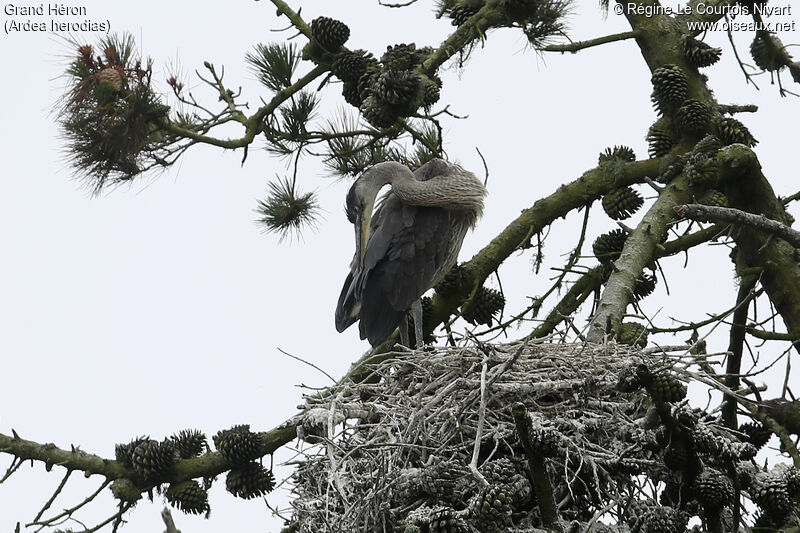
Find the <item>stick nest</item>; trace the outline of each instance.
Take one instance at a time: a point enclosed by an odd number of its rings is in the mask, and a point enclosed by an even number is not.
[[[622,345],[513,344],[397,353],[373,368],[381,378],[378,383],[348,384],[326,399],[310,399],[301,421],[300,434],[305,441],[315,443],[293,477],[294,517],[287,531],[319,532],[350,531],[531,531],[542,526],[523,448],[516,435],[511,406],[518,401],[526,405],[541,453],[547,457],[556,504],[561,503],[561,519],[588,521],[612,499],[618,498],[616,478],[629,484],[632,472],[646,472],[664,479],[666,468],[651,455],[660,446],[635,421],[645,413],[646,395],[641,392],[623,393],[616,389],[622,375],[643,363],[655,367],[664,361]]]

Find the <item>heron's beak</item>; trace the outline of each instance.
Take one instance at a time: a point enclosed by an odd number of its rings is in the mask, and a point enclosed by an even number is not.
[[[370,227],[372,215],[372,204],[367,204],[364,210],[358,213],[356,219],[354,226],[355,230],[356,248],[359,264],[359,268],[363,270],[364,262],[364,258],[370,234]]]

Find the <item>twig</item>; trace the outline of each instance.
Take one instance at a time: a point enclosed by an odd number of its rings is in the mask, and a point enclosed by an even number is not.
[[[5,481],[19,469],[23,463],[23,458],[14,457],[11,464],[2,478],[0,478],[0,485]]]
[[[307,365],[315,369],[327,377],[333,382],[336,383],[336,379],[334,378],[328,373],[317,365],[299,357],[291,354],[287,352],[280,348],[277,348],[280,352],[287,356]]]
[[[106,479],[94,492],[78,504],[70,508],[64,510],[59,514],[54,516],[48,520],[45,521],[46,524],[54,524],[58,521],[65,518],[70,517],[76,512],[91,502],[106,488],[112,483],[112,480]]]
[[[61,481],[49,500],[45,503],[36,516],[32,522],[37,522],[52,504],[60,493],[61,493],[69,479],[69,478],[73,471],[68,469]]]
[[[484,185],[485,187],[488,183],[489,175],[489,170],[488,165],[484,156],[480,150],[477,146],[475,148],[482,161],[484,168],[485,174]]]
[[[474,442],[472,457],[469,468],[475,478],[484,486],[488,486],[488,483],[484,477],[477,469],[482,438],[483,428],[486,416],[487,394],[487,384],[486,379],[489,357],[488,351],[484,348],[483,359],[481,365],[480,388],[480,395],[481,399],[478,411],[478,417],[476,435]]]

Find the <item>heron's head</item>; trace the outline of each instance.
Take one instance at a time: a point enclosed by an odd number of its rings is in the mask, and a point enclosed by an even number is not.
[[[409,170],[404,165],[394,162],[383,162],[368,168],[353,184],[346,195],[345,209],[348,220],[354,225],[355,233],[357,256],[361,265],[363,265],[363,260],[369,238],[369,232],[373,209],[380,189],[391,183],[399,174],[404,172],[410,174]]]

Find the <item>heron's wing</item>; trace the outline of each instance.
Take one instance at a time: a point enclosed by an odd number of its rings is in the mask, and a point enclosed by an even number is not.
[[[459,227],[457,215],[439,208],[409,206],[388,198],[382,208],[381,223],[375,228],[368,244],[364,260],[364,269],[358,281],[360,296],[360,328],[362,336],[367,338],[374,344],[387,338],[400,322],[411,304],[442,277],[455,261],[466,230]]]
[[[344,282],[337,305],[335,313],[335,324],[337,331],[341,333],[358,320],[360,305],[360,301],[356,298],[355,287],[353,282],[358,266],[358,258],[354,257],[350,270]]]
[[[361,294],[369,268],[360,269],[358,258],[354,256],[350,266],[350,270],[344,282],[337,305],[335,313],[335,324],[338,332],[342,332],[359,319],[361,303]],[[391,240],[382,238],[374,240],[376,232],[384,235],[386,230],[379,232],[379,228],[383,227],[389,212],[389,219],[394,217],[396,213],[402,213],[403,204],[389,190],[379,201],[370,225],[370,236],[365,253],[365,262],[374,266],[375,258],[379,258],[386,253]],[[387,224],[385,228],[389,229],[391,224]],[[367,338],[362,333],[361,338]],[[371,264],[369,258],[373,258]]]

